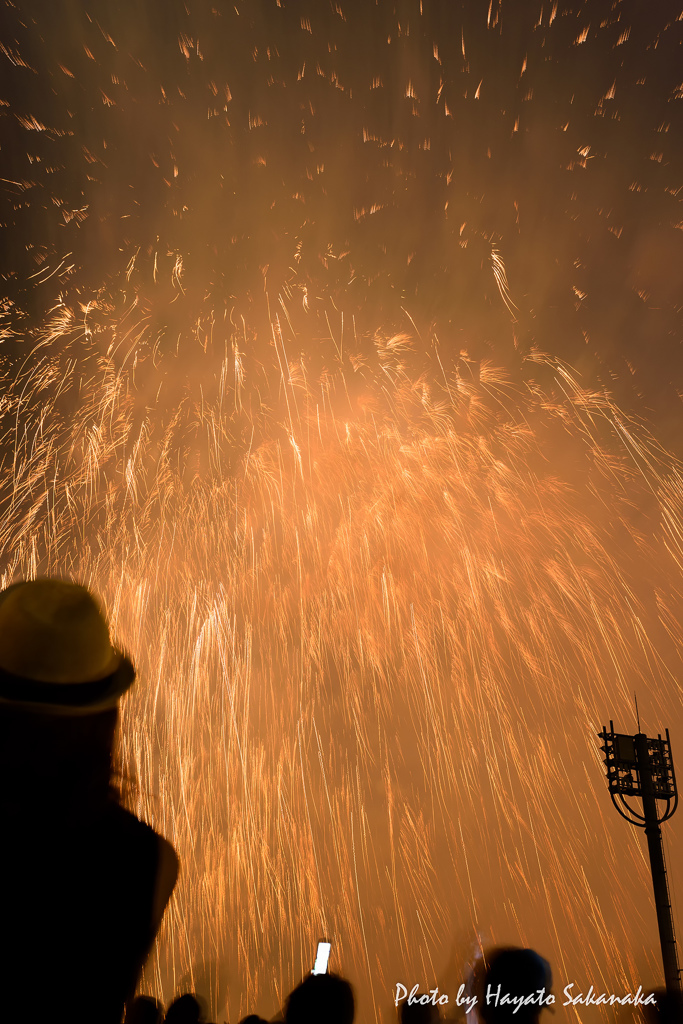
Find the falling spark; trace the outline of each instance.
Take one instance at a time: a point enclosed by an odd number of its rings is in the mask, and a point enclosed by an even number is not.
[[[220,354],[196,331],[197,360],[183,399],[155,407],[163,387],[137,391],[136,364],[145,347],[148,318],[132,304],[118,308],[93,299],[80,311],[60,305],[40,330],[32,357],[3,388],[2,423],[6,443],[2,498],[3,581],[52,571],[85,580],[104,596],[116,634],[136,658],[140,680],[125,703],[120,753],[126,776],[136,780],[131,805],[172,839],[184,867],[147,982],[167,995],[186,974],[199,984],[204,963],[212,998],[238,1016],[257,1006],[268,1013],[309,966],[321,924],[333,939],[333,963],[355,979],[366,1021],[385,1011],[379,977],[419,979],[422,965],[439,964],[445,937],[519,940],[520,932],[578,978],[596,962],[612,984],[636,985],[625,935],[642,950],[643,916],[609,851],[613,824],[602,788],[594,734],[610,710],[630,705],[633,688],[652,693],[663,715],[681,695],[675,671],[681,595],[668,582],[683,563],[681,473],[648,435],[601,394],[584,390],[566,365],[534,352],[530,365],[547,384],[515,382],[497,367],[482,365],[477,380],[459,360],[409,369],[417,351],[413,334],[376,335],[334,373],[315,381],[273,321],[273,363],[257,366],[244,356],[241,323]],[[646,869],[633,836],[623,835],[639,886],[646,887]],[[655,500],[661,527],[647,533],[634,509]],[[658,610],[653,616],[636,581],[641,570],[652,581]],[[504,264],[494,250],[494,278],[512,314]],[[154,371],[160,383],[171,370],[174,354],[157,351]],[[177,286],[183,267],[177,259],[169,272]],[[364,367],[363,387],[350,367]],[[206,382],[192,393],[195,372]]]
[[[118,641],[132,653],[140,677],[123,704],[119,756],[127,803],[175,843],[183,870],[143,985],[166,1001],[183,985],[209,994],[217,1018],[234,1020],[254,1011],[270,1018],[311,965],[321,926],[332,941],[331,967],[349,976],[358,990],[359,1024],[391,1014],[391,987],[399,980],[456,993],[470,963],[492,942],[531,944],[552,961],[561,984],[627,991],[657,979],[656,928],[646,900],[650,878],[638,837],[614,824],[595,737],[601,725],[643,693],[643,714],[681,734],[683,479],[680,465],[603,390],[590,389],[564,362],[532,349],[521,368],[474,360],[451,338],[422,335],[404,297],[399,327],[364,334],[302,275],[278,295],[258,332],[238,310],[200,309],[190,329],[179,311],[193,304],[184,255],[155,244],[143,301],[144,246],[121,247],[126,262],[106,291],[60,300],[31,332],[3,308],[3,342],[15,344],[22,357],[0,362],[0,583],[51,572],[84,581],[103,597]],[[450,120],[449,148],[457,155],[464,118],[452,67],[462,56],[463,90],[484,122],[497,74],[483,92],[475,36],[462,26],[427,47],[438,67],[432,95]],[[363,112],[365,152],[381,151],[396,191],[351,201],[362,231],[387,216],[401,190],[402,127],[383,132]],[[307,62],[297,52],[286,93],[310,87],[295,134],[314,153],[314,90],[334,86],[335,101],[351,98],[323,45]],[[444,175],[459,253],[477,234],[478,204],[464,206],[462,170],[450,154]],[[237,68],[232,92],[216,73],[201,115],[212,127],[245,99]],[[428,80],[408,61],[395,86],[411,120],[431,104]],[[172,119],[172,153],[145,152],[169,191],[189,178]],[[513,299],[502,253],[489,242],[483,264],[514,323],[524,315]],[[73,253],[48,258],[36,249],[29,279],[36,287],[71,274]],[[250,145],[279,123],[253,92],[243,114]],[[573,96],[569,155],[581,174],[601,163],[594,138],[575,137]],[[97,95],[97,120],[120,113],[123,78],[108,75]],[[105,168],[115,147],[89,139],[76,149],[88,175]],[[64,134],[27,111],[14,115],[32,145]],[[197,34],[180,32],[173,52],[186,71],[204,59]],[[98,213],[52,195],[63,231]],[[366,75],[373,101],[391,100],[392,77],[383,64]],[[524,101],[532,99],[543,42],[523,57]],[[312,155],[308,182],[325,182],[338,155]],[[319,28],[297,12],[294,24],[306,47],[325,38]],[[153,120],[171,109],[171,85],[154,82]],[[249,168],[263,175],[279,164],[262,143]],[[420,157],[437,160],[437,133],[419,130]],[[35,185],[13,170],[8,192],[17,201]],[[666,119],[648,163],[665,168]],[[307,185],[294,182],[288,192],[313,219]],[[578,23],[566,38],[582,48],[598,30]],[[505,103],[516,142],[526,136],[525,122]],[[12,68],[28,68],[17,49],[0,46]],[[620,71],[602,101],[626,94]],[[323,265],[341,266],[341,254],[329,247]],[[503,14],[490,3],[486,22],[494,28]],[[588,292],[574,285],[577,307],[589,306]],[[298,238],[292,264],[305,263],[306,249]],[[631,192],[649,191],[640,170]],[[56,63],[71,89],[74,72]],[[545,5],[549,29],[559,10]],[[622,26],[616,47],[633,40]],[[335,2],[335,25],[347,18]]]

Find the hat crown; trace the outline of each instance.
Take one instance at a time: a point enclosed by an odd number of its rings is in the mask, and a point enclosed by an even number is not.
[[[115,671],[120,661],[120,656],[111,645],[107,623],[99,604],[86,588],[78,584],[56,579],[38,579],[17,584],[6,591],[0,604],[0,669],[17,676],[36,681],[56,684],[83,683],[104,678]]]

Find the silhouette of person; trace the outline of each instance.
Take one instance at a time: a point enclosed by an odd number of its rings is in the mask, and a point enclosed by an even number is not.
[[[400,1024],[439,1024],[441,1017],[439,1009],[433,1003],[423,1004],[416,1002],[410,1004],[406,1001],[401,1004],[399,1012],[399,1018]],[[424,995],[428,995],[428,993],[417,993],[414,998],[418,1000]]]
[[[125,1020],[125,1024],[162,1024],[164,1017],[163,1007],[156,999],[146,996],[138,996],[127,1006]]]
[[[327,1024],[352,1024],[355,1012],[355,1004],[353,990],[349,982],[340,976],[332,973],[309,975],[288,996],[284,1016],[285,1024],[318,1024],[324,1020]]]
[[[641,1011],[643,1020],[648,1024],[679,1024],[683,1018],[683,998],[667,993],[665,989],[654,989],[651,994],[655,997],[655,1004],[642,1007]]]
[[[119,697],[134,683],[135,668],[124,654],[112,646],[106,619],[96,599],[82,586],[55,578],[16,583],[0,593],[0,812],[3,840],[0,846],[0,876],[3,880],[0,908],[4,934],[13,940],[7,943],[0,967],[5,1019],[21,1021],[67,1020],[75,1024],[118,1024],[133,993],[177,878],[178,861],[171,845],[120,805],[119,795],[112,782],[112,762]]]
[[[204,1007],[198,998],[193,993],[186,993],[176,998],[168,1008],[165,1019],[164,1024],[200,1024],[206,1020]]]
[[[540,1001],[550,995],[552,984],[552,975],[549,963],[533,950],[514,947],[493,948],[485,957],[483,977],[479,983],[478,1012],[485,1024],[505,1024],[515,1022],[519,1024],[536,1024],[544,1007]],[[529,1003],[520,1005],[519,1000],[529,999]]]

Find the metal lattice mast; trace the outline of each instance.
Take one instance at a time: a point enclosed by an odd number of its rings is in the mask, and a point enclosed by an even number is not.
[[[611,721],[609,733],[605,726],[599,735],[603,743],[610,796],[617,810],[627,821],[645,830],[649,853],[666,988],[667,993],[677,1000],[681,1000],[681,983],[669,890],[662,841],[661,824],[672,816],[678,805],[678,796],[668,730],[665,738],[651,739],[641,732],[633,736],[615,733]],[[626,797],[641,797],[643,813],[637,811],[626,802]],[[666,801],[666,806],[660,816],[657,800]]]

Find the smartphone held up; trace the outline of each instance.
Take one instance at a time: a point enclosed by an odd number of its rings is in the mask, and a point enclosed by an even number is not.
[[[323,940],[318,943],[316,957],[314,965],[311,974],[325,974],[328,970],[328,964],[331,945],[328,941]]]

